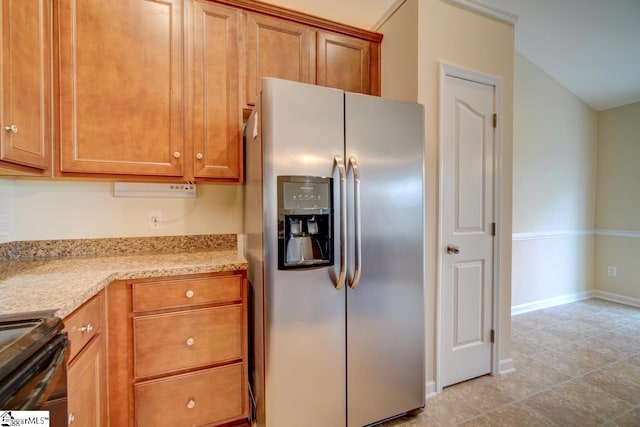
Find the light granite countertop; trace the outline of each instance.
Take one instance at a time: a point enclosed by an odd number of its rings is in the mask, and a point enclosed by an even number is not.
[[[37,260],[22,260],[3,263],[3,270],[0,275],[0,314],[6,314],[54,309],[57,316],[64,318],[114,280],[132,279],[242,270],[246,270],[248,266],[246,259],[238,254],[238,250],[203,250],[174,253],[88,257],[68,257]]]

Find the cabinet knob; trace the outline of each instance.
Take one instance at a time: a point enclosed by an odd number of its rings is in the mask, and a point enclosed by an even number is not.
[[[193,409],[196,405],[195,401],[194,399],[190,399],[187,404],[187,408],[189,409]]]
[[[14,134],[18,132],[18,129],[16,125],[11,125],[9,126],[5,126],[5,130],[9,132],[14,133]]]
[[[194,295],[194,291],[190,290],[189,289],[186,293],[186,297],[188,298],[192,298]]]
[[[202,157],[204,157],[202,153],[197,153],[196,156],[197,159],[200,160],[204,158]]]
[[[175,158],[179,158],[181,157],[181,153],[177,151],[176,150],[173,154],[174,159]]]
[[[80,332],[84,333],[86,332],[88,333],[92,332],[93,328],[92,324],[87,324],[87,325],[80,328],[79,327]]]
[[[69,413],[68,418],[68,425],[70,425],[74,423],[75,421],[75,415],[73,413]]]
[[[189,346],[193,346],[195,343],[195,339],[191,337],[189,337],[186,342],[187,345]]]

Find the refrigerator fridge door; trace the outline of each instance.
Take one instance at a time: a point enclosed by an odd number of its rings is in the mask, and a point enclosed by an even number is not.
[[[423,106],[415,104],[347,93],[345,103],[346,162],[352,164],[348,169],[349,253],[347,283],[353,285],[354,276],[360,275],[357,286],[347,289],[347,415],[349,427],[362,426],[425,406],[425,353],[423,299],[424,261],[423,229],[423,149],[424,145]],[[359,176],[359,207],[354,196],[354,165]],[[357,241],[360,241],[361,263],[359,272],[354,254]],[[359,228],[353,214],[359,210]],[[357,227],[362,231],[359,237],[356,232]]]
[[[341,426],[345,424],[346,404],[345,377],[345,290],[336,290],[334,282],[339,270],[340,251],[338,237],[334,246],[336,261],[333,266],[294,270],[279,270],[277,256],[278,225],[277,176],[296,175],[331,177],[334,171],[334,156],[344,154],[344,92],[337,90],[274,79],[264,79],[262,85],[261,121],[262,125],[264,262],[264,280],[263,323],[258,319],[255,333],[264,333],[264,395],[258,397],[258,424],[273,427],[301,426],[312,427]],[[334,217],[339,218],[339,197],[334,197]],[[334,194],[339,195],[339,188],[334,187]]]

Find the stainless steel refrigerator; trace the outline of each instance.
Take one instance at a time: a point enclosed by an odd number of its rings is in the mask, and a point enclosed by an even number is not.
[[[424,277],[424,180],[423,176],[424,112],[421,105],[277,79],[263,79],[261,99],[248,119],[245,130],[246,166],[245,203],[246,251],[253,304],[252,337],[254,359],[252,385],[258,426],[274,427],[361,427],[425,407]]]

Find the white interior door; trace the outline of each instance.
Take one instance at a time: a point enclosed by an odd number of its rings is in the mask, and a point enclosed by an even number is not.
[[[443,81],[442,177],[441,258],[440,293],[440,383],[442,387],[489,373],[492,365],[492,326],[494,215],[494,132],[495,86],[446,75]]]

